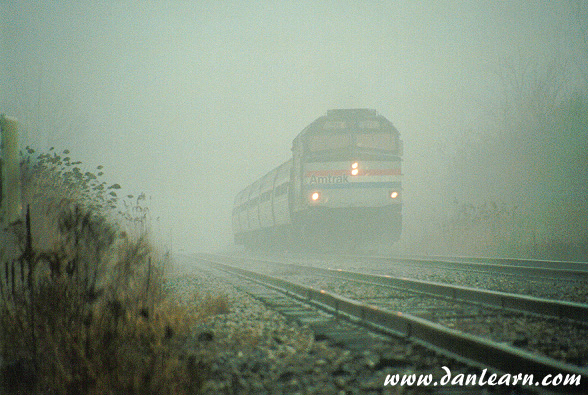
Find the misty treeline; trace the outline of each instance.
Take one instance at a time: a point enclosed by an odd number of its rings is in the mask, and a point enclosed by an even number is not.
[[[489,106],[489,121],[480,121],[480,125],[463,132],[454,150],[445,154],[445,179],[449,180],[447,187],[443,218],[438,218],[437,231],[429,231],[428,237],[434,238],[449,253],[481,254],[552,259],[588,260],[588,148],[588,81],[572,86],[567,76],[568,68],[556,60],[539,64],[532,61],[503,62],[496,73],[500,94],[499,102]]]
[[[0,393],[100,394],[107,393],[179,393],[190,392],[199,385],[199,376],[195,371],[195,361],[178,354],[173,344],[178,334],[184,331],[182,313],[166,306],[162,285],[162,276],[169,254],[155,247],[148,238],[146,210],[139,210],[143,195],[135,199],[118,213],[120,185],[102,182],[103,168],[98,166],[96,173],[82,170],[81,162],[72,160],[67,149],[60,154],[52,150],[39,154],[27,147],[26,158],[21,164],[22,196],[26,214],[21,221],[1,230],[0,273]]]

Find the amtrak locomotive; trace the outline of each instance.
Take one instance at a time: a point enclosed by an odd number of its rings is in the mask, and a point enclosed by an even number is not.
[[[236,244],[276,247],[302,247],[327,250],[355,247],[367,242],[372,243],[393,242],[399,240],[402,224],[402,203],[401,170],[402,142],[399,138],[399,133],[389,120],[370,109],[336,109],[317,119],[304,129],[293,141],[291,158],[237,194],[232,213],[232,227]]]

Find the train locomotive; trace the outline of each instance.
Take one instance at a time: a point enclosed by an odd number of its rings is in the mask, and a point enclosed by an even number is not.
[[[276,248],[294,248],[328,250],[352,249],[367,243],[392,243],[399,239],[402,226],[402,197],[401,174],[402,143],[398,131],[389,120],[371,109],[333,109],[317,119],[298,134],[292,144],[292,157],[238,193],[235,199],[232,214],[232,226],[235,244]]]

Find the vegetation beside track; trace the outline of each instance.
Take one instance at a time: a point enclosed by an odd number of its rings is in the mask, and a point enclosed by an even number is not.
[[[115,214],[119,201],[119,185],[101,181],[103,174],[102,166],[98,166],[97,173],[83,171],[80,162],[72,161],[67,150],[60,154],[51,152],[35,155],[35,151],[28,148],[28,155],[21,168],[23,205],[26,209],[22,220],[1,230],[0,273],[0,393],[98,394],[113,393],[138,394],[182,394],[198,392],[205,374],[196,357],[187,353],[182,346],[195,311],[173,303],[167,298],[162,285],[164,270],[170,263],[169,252],[155,246],[148,237],[148,219],[145,210],[137,209]],[[140,208],[143,195],[126,197],[134,200],[133,207]]]
[[[588,221],[588,144],[588,78],[582,86],[570,87],[565,67],[555,60],[549,68],[544,70],[533,62],[521,60],[520,64],[505,64],[496,74],[503,86],[504,98],[492,108],[488,126],[480,120],[471,130],[465,130],[457,141],[440,142],[441,163],[434,162],[434,169],[429,169],[430,178],[421,187],[411,203],[407,196],[407,203],[416,207],[415,221],[405,221],[403,249],[419,255],[487,256],[557,260],[588,261],[588,229],[585,225]],[[420,196],[429,197],[428,188],[440,198],[419,201]]]

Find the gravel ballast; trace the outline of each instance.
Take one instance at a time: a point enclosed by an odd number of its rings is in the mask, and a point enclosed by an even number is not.
[[[384,385],[388,375],[430,374],[438,381],[445,373],[441,366],[448,366],[454,375],[461,373],[479,373],[479,371],[402,339],[375,337],[372,343],[361,349],[349,349],[316,336],[311,329],[272,310],[256,299],[236,287],[230,280],[204,268],[198,267],[192,258],[178,257],[174,271],[168,277],[165,287],[183,303],[201,303],[203,295],[225,296],[229,306],[226,312],[213,315],[194,323],[186,345],[206,371],[202,394],[395,394],[450,393],[454,394],[505,393],[513,389],[506,387],[428,387]]]

